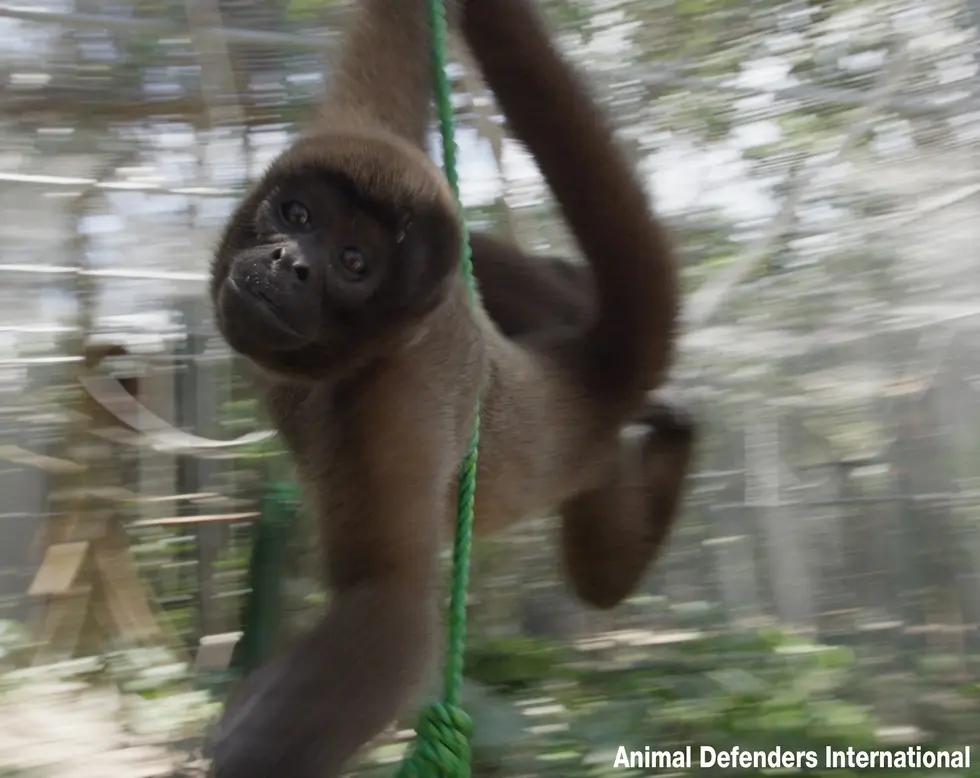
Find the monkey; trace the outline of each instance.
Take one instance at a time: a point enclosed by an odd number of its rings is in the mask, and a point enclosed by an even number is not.
[[[516,135],[534,155],[591,267],[595,311],[582,326],[543,328],[509,339],[495,325],[478,299],[473,303],[458,267],[462,238],[457,204],[445,178],[424,151],[431,87],[426,0],[361,0],[316,122],[279,156],[234,210],[213,254],[209,290],[219,331],[231,348],[255,366],[266,408],[294,460],[298,478],[319,521],[331,601],[317,626],[247,677],[218,725],[211,773],[217,778],[287,775],[297,778],[331,778],[410,701],[436,655],[441,595],[439,555],[454,518],[460,466],[481,408],[475,531],[482,535],[607,485],[620,460],[620,427],[642,415],[648,391],[662,384],[672,360],[680,287],[666,231],[650,212],[644,192],[616,147],[603,117],[553,45],[543,23],[526,0],[481,0],[464,7],[461,25]],[[586,553],[572,559],[588,566]]]

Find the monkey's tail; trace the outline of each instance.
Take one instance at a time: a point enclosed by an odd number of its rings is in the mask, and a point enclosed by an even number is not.
[[[678,274],[666,232],[653,215],[641,185],[614,140],[610,126],[575,73],[556,50],[542,19],[529,0],[468,0],[463,16],[463,29],[468,42],[515,135],[535,157],[594,273],[599,314],[587,336],[586,375],[599,398],[623,409],[635,407],[647,392],[662,382],[672,359],[680,294]]]

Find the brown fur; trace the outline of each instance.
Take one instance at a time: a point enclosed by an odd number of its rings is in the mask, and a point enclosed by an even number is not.
[[[318,125],[282,155],[233,216],[214,258],[211,290],[220,329],[231,345],[263,369],[267,407],[296,461],[297,471],[321,524],[332,601],[317,628],[246,679],[218,730],[213,771],[218,778],[287,775],[293,778],[334,778],[357,750],[397,714],[424,677],[439,635],[439,553],[454,519],[459,465],[471,434],[477,400],[482,398],[483,415],[475,529],[483,534],[610,484],[620,465],[619,427],[641,413],[647,391],[659,384],[669,366],[678,301],[677,277],[666,240],[597,110],[552,47],[544,26],[523,0],[479,0],[462,15],[466,35],[519,139],[534,153],[593,269],[595,313],[583,321],[507,339],[479,305],[471,309],[457,266],[459,243],[456,208],[441,173],[422,152],[431,80],[425,0],[363,0]],[[283,204],[309,195],[314,222],[330,229],[283,226]],[[364,249],[368,272],[356,282],[345,276],[338,259],[352,242]]]
[[[530,256],[518,247],[495,236],[474,231],[470,236],[473,269],[484,308],[501,332],[509,338],[518,338],[558,328],[585,328],[595,316],[595,297],[591,272],[588,266],[575,264],[557,257]]]

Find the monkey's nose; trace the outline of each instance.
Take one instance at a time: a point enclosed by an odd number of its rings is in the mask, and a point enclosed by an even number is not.
[[[309,266],[305,259],[300,256],[298,252],[285,246],[280,245],[274,248],[271,255],[274,268],[278,271],[291,272],[298,280],[302,282],[306,281],[309,276]]]

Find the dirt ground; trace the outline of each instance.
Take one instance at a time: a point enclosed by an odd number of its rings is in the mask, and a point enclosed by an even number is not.
[[[168,778],[205,776],[205,766],[191,746],[175,747],[174,742],[191,731],[200,731],[202,722],[192,720],[203,715],[200,697],[190,700],[184,695],[147,700],[137,695],[124,695],[111,685],[96,686],[77,681],[32,682],[7,685],[0,690],[0,776],[32,778]]]

